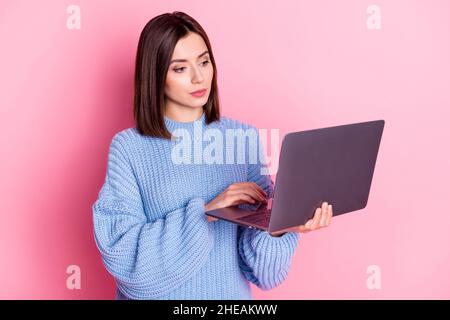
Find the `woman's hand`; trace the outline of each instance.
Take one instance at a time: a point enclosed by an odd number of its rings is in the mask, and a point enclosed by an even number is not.
[[[305,233],[325,227],[329,226],[331,222],[333,213],[332,210],[332,205],[327,203],[323,201],[321,209],[320,207],[316,209],[314,217],[306,222],[304,225],[294,227],[282,230],[271,234],[273,236],[278,236],[283,233],[288,232],[296,232]]]
[[[205,205],[205,211],[209,211],[211,210],[218,209],[240,204],[247,203],[253,204],[259,202],[267,202],[267,195],[263,189],[257,184],[253,182],[240,182],[238,183],[234,183],[230,185],[220,194],[210,202]],[[217,218],[212,217],[208,216],[208,222],[217,220]]]

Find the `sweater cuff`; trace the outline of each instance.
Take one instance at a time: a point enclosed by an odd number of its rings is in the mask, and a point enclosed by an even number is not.
[[[246,235],[250,241],[250,245],[252,249],[260,255],[269,256],[280,256],[284,259],[289,260],[294,253],[298,243],[299,234],[295,232],[288,232],[278,237],[271,236],[269,232],[256,229],[247,229],[247,234]]]

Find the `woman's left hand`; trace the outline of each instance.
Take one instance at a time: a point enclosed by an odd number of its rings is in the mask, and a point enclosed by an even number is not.
[[[272,236],[278,236],[286,232],[295,232],[306,233],[310,231],[317,230],[330,225],[332,218],[333,214],[332,209],[332,205],[327,202],[323,202],[321,207],[316,209],[314,217],[306,222],[304,225],[294,227],[271,233]]]

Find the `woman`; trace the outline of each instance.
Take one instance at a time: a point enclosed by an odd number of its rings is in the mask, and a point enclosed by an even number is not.
[[[161,15],[150,20],[141,33],[137,50],[134,92],[134,113],[136,126],[118,132],[111,140],[105,181],[93,206],[93,216],[95,240],[105,266],[117,282],[117,299],[252,299],[249,281],[265,291],[275,287],[286,279],[298,239],[298,233],[318,229],[330,224],[332,211],[326,202],[305,225],[287,230],[281,234],[270,234],[206,216],[205,211],[235,205],[253,206],[266,201],[273,194],[273,183],[269,176],[261,174],[262,163],[249,163],[247,155],[244,163],[225,163],[218,161],[204,161],[203,156],[207,154],[203,135],[198,138],[197,131],[220,134],[228,130],[257,129],[251,126],[226,117],[220,117],[216,66],[209,40],[203,29],[194,19],[182,12]],[[195,147],[184,149],[186,154],[178,154],[180,141],[192,143]],[[194,158],[201,161],[176,161],[180,157],[185,160]],[[193,93],[203,89],[203,93]],[[258,147],[262,147],[258,137]]]

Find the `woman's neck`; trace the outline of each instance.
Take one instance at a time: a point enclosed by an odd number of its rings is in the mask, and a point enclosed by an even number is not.
[[[167,117],[171,120],[178,122],[192,122],[200,119],[203,114],[203,107],[184,107],[166,106],[164,114],[166,118]]]

